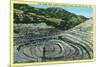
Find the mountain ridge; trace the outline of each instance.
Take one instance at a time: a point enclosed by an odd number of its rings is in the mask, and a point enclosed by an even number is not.
[[[65,10],[62,8],[55,7],[45,8],[47,9],[40,8],[32,7],[28,5],[22,4],[14,4],[14,23],[25,23],[23,24],[28,23],[26,24],[33,23],[45,23],[49,25],[54,26],[56,28],[64,30],[71,28],[81,23],[82,22],[87,21],[85,20],[89,19],[83,16],[80,16]]]

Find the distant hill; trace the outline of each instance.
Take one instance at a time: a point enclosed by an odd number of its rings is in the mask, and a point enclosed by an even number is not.
[[[93,18],[88,19],[90,20],[85,21],[85,22],[78,25],[73,28],[75,30],[80,30],[82,32],[89,32],[93,31],[93,25],[94,21],[93,23]]]
[[[85,20],[89,19],[83,16],[80,16],[73,13],[67,11],[61,8],[52,7],[44,9],[42,8],[37,8],[24,4],[14,4],[14,23],[21,23],[25,24],[36,23],[45,23],[49,25],[54,26],[54,27],[62,30],[66,30],[71,28],[81,23],[82,22],[87,21]]]

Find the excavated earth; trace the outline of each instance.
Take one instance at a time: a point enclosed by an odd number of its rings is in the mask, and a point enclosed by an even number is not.
[[[18,29],[18,31],[15,31],[14,35],[13,39],[14,37],[14,63],[20,63],[37,62],[54,61],[62,61],[75,60],[92,59],[93,57],[93,19],[90,19],[76,26],[75,27],[65,31],[60,30],[56,29],[51,26],[46,25],[45,23],[35,24],[31,25],[33,24],[26,24],[20,25],[22,24],[16,24],[14,25],[14,29]],[[24,27],[26,28],[19,27],[25,25]],[[18,27],[18,28],[16,27],[17,25]]]

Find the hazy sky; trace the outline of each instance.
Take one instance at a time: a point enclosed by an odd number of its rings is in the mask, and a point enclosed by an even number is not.
[[[31,5],[31,6],[39,8],[43,8],[54,7],[59,7],[64,9],[70,12],[75,13],[75,14],[84,16],[89,18],[92,17],[93,17],[93,8],[89,8],[83,7],[85,8],[81,7],[77,7],[65,6],[53,6],[41,5]]]

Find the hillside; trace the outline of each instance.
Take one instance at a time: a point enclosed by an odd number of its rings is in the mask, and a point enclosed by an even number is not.
[[[46,23],[46,24],[62,30],[66,30],[71,28],[75,26],[88,19],[89,18],[83,17],[85,16],[80,16],[73,13],[67,11],[61,8],[55,7],[50,7],[45,9],[41,8],[36,8],[28,5],[22,4],[14,4],[14,23],[21,23],[25,24],[34,23]]]
[[[17,63],[22,62],[20,63],[31,62],[36,62],[53,61],[59,61],[74,60],[91,59],[93,58],[93,32],[92,34],[93,30],[93,19],[90,19],[78,25],[73,28],[69,29],[70,30],[60,31],[55,29],[50,26],[46,25],[45,23],[35,24],[34,26],[29,24],[24,24],[24,25],[28,25],[23,28],[20,27],[21,31],[15,35],[18,35],[14,37],[15,41],[15,47],[14,45],[15,50],[14,50],[15,52],[14,57],[15,55],[14,60],[14,62]],[[24,30],[21,30],[25,28],[27,32],[24,32]],[[22,25],[18,25],[21,26],[22,26]],[[44,26],[42,27],[39,26]]]
[[[85,18],[87,17],[77,15],[73,13],[67,11],[61,8],[56,7],[42,8],[37,8],[33,6],[22,4],[14,4],[14,33],[13,39],[14,43],[14,63],[21,63],[38,62],[55,61],[63,61],[74,60],[78,60],[93,59],[94,55],[93,57],[93,19],[91,18]]]

